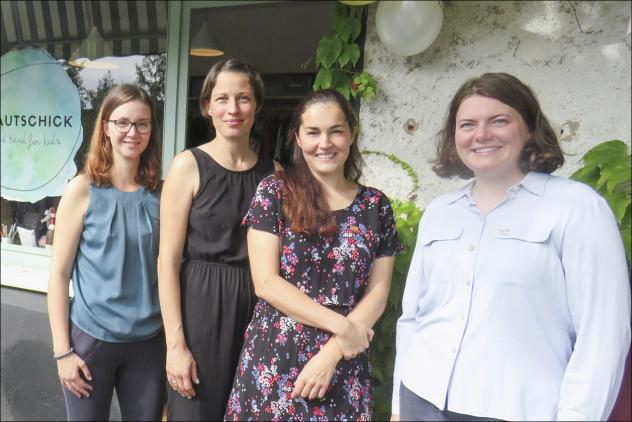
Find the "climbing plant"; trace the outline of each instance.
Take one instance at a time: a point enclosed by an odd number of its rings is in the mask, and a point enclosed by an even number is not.
[[[374,400],[374,420],[390,420],[391,404],[394,365],[396,348],[395,338],[396,328],[396,322],[402,312],[401,305],[405,283],[416,241],[419,222],[423,212],[411,201],[403,201],[396,199],[391,199],[399,239],[405,249],[396,257],[391,286],[387,303],[384,313],[374,326],[374,337],[370,345],[373,374]]]
[[[606,199],[612,210],[617,221],[624,242],[629,268],[631,263],[631,193],[632,189],[631,174],[631,157],[629,147],[621,140],[611,140],[599,144],[587,152],[582,159],[584,165],[571,176],[572,179],[585,183],[592,187]]]
[[[361,19],[365,6],[348,6],[337,2],[333,27],[329,34],[321,38],[316,53],[316,65],[318,69],[313,86],[313,91],[329,88],[335,89],[348,99],[360,96],[363,100],[368,100],[374,96],[377,88],[375,80],[372,75],[367,72],[360,72],[357,67],[361,52],[358,41],[362,27]]]
[[[374,155],[384,157],[403,169],[412,181],[412,191],[408,194],[409,201],[390,198],[391,203],[396,223],[398,237],[404,249],[396,258],[388,300],[384,313],[374,326],[374,337],[371,343],[371,357],[373,372],[374,400],[374,420],[389,420],[390,418],[394,363],[396,351],[395,335],[396,331],[396,322],[402,312],[401,305],[404,288],[408,271],[415,246],[418,231],[418,227],[423,211],[419,209],[413,201],[419,188],[418,177],[412,166],[395,155],[379,151],[364,149],[362,155]]]
[[[380,151],[364,149],[361,153],[365,155],[375,155],[384,157],[388,159],[395,164],[400,166],[407,174],[410,178],[412,182],[412,187],[411,191],[408,196],[408,199],[412,200],[416,199],[419,186],[418,178],[416,173],[413,169],[412,166],[395,155],[394,154],[390,154]]]

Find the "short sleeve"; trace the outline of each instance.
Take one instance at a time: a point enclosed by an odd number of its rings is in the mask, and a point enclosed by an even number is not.
[[[381,226],[381,230],[380,243],[376,251],[376,258],[398,255],[404,248],[399,241],[393,211],[388,198],[380,191],[379,202],[379,219]]]
[[[259,184],[246,215],[241,223],[244,228],[249,227],[278,235],[279,234],[280,216],[281,182],[273,174],[263,179]]]

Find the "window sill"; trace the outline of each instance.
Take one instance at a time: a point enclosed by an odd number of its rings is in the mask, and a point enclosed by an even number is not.
[[[48,276],[51,254],[51,249],[24,246],[8,244],[1,244],[0,251],[0,259],[2,263],[0,270],[0,285],[33,291],[47,293],[48,280]]]

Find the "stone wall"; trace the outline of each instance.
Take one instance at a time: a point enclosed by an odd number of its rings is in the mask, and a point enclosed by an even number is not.
[[[378,95],[371,101],[362,104],[360,114],[361,128],[360,147],[392,154],[409,163],[418,173],[420,188],[416,193],[417,205],[424,208],[434,197],[463,185],[465,181],[440,179],[432,171],[430,162],[435,156],[435,134],[439,130],[452,95],[466,79],[487,72],[506,72],[515,75],[535,90],[545,113],[558,132],[564,151],[568,154],[566,163],[556,174],[567,177],[578,167],[581,156],[593,146],[605,140],[620,139],[630,144],[631,130],[631,65],[630,36],[631,2],[529,1],[504,2],[462,1],[445,1],[443,26],[436,40],[426,51],[411,57],[396,56],[385,49],[378,38],[375,23],[377,3],[369,5],[364,62],[364,69],[374,75],[378,84]],[[385,158],[365,155],[366,165],[364,182],[384,190],[389,196],[404,199],[411,194],[412,182],[402,169]]]

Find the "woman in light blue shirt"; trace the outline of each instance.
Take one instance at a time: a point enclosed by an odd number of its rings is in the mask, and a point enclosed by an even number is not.
[[[146,92],[137,86],[124,84],[112,89],[104,99],[97,117],[85,166],[82,173],[67,184],[58,208],[56,234],[53,247],[48,294],[48,307],[54,347],[53,354],[64,393],[69,420],[107,420],[114,388],[117,394],[123,420],[159,420],[162,415],[166,383],[165,362],[165,342],[158,299],[156,266],[158,247],[160,168],[160,156],[153,103]],[[72,277],[74,297],[68,304],[69,281]]]
[[[403,298],[403,313],[397,324],[397,353],[394,377],[392,413],[397,420],[465,420],[469,419],[546,420],[590,420],[607,419],[613,407],[623,375],[624,363],[630,343],[630,288],[623,244],[613,215],[606,201],[587,185],[549,175],[563,164],[563,156],[555,134],[530,88],[509,74],[489,73],[467,81],[453,97],[441,135],[435,172],[443,177],[475,178],[461,190],[434,199],[423,215]]]

